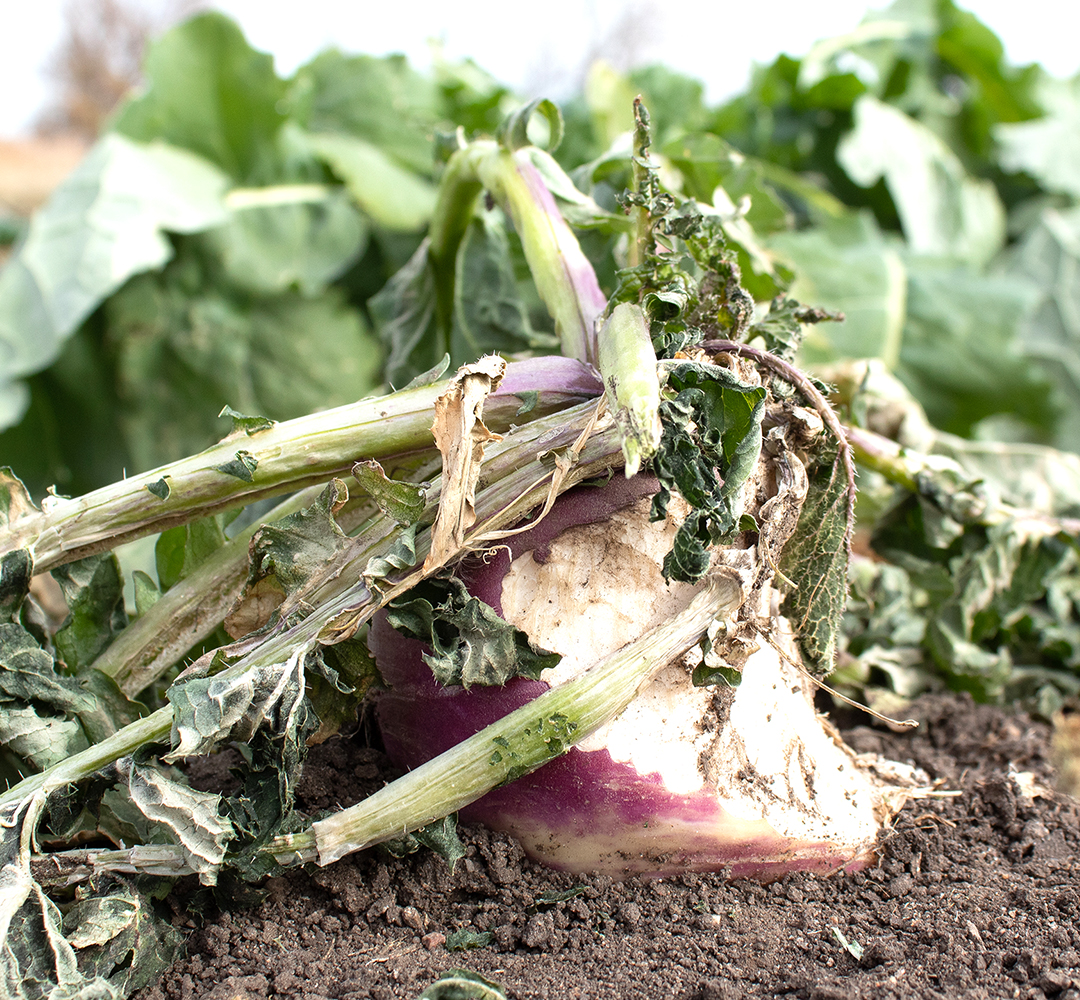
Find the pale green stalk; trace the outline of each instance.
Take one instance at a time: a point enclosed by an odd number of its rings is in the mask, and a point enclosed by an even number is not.
[[[625,459],[625,475],[629,478],[637,473],[642,463],[654,455],[660,443],[662,431],[659,412],[661,398],[656,356],[652,343],[647,319],[638,304],[621,303],[614,309],[602,328],[599,339],[599,367],[605,390],[605,399],[622,435],[622,447]]]
[[[589,423],[596,403],[584,403],[562,412],[535,420],[491,445],[491,460],[485,463],[486,483],[476,496],[477,523],[465,545],[491,531],[508,527],[548,499],[553,474],[559,475],[559,492],[587,478],[603,475],[619,462],[618,447],[613,431],[602,429],[590,435],[564,478],[553,460],[541,461],[541,456],[566,450],[575,443]],[[318,607],[298,624],[264,636],[252,636],[227,648],[240,658],[217,676],[238,676],[255,667],[284,662],[298,650],[313,649],[322,641],[333,642],[345,634],[330,627],[344,616],[354,623],[353,631],[371,617],[375,609],[397,593],[391,581],[376,600],[368,590],[361,573],[372,556],[384,556],[393,545],[397,532],[389,518],[381,517],[334,561],[327,564],[312,583],[311,594]],[[82,779],[146,744],[168,740],[173,721],[173,706],[167,706],[145,718],[136,721],[105,740],[36,775],[32,775],[0,794],[0,808],[44,789],[51,790]],[[422,564],[429,542],[429,529],[417,535],[417,564]],[[422,578],[422,572],[403,573],[403,588]]]
[[[698,594],[687,609],[634,642],[602,660],[575,679],[554,688],[355,805],[314,823],[310,831],[277,838],[268,849],[282,865],[316,860],[323,866],[348,854],[420,828],[471,803],[491,789],[527,774],[563,753],[621,713],[656,672],[694,645],[712,622],[738,606],[739,590],[732,582],[720,577]]]
[[[26,799],[40,792],[47,794],[65,786],[84,779],[121,758],[130,755],[143,746],[159,742],[167,742],[171,731],[173,714],[171,706],[166,706],[149,715],[137,720],[105,739],[39,773],[29,776],[0,794],[0,809]]]
[[[236,432],[199,454],[72,499],[47,497],[42,510],[20,517],[0,533],[0,555],[23,548],[30,551],[36,573],[226,509],[326,482],[331,476],[347,474],[360,458],[381,458],[434,448],[430,428],[435,399],[446,389],[447,382],[403,390],[277,424],[248,434]],[[491,429],[502,430],[514,422],[522,401],[518,397],[493,395],[484,413]],[[567,404],[567,396],[538,381],[539,394],[532,415],[555,411]],[[236,461],[239,454],[248,460],[250,481],[220,469]]]
[[[192,573],[172,586],[156,603],[120,633],[91,666],[112,677],[127,696],[134,697],[161,676],[185,653],[217,628],[242,592],[248,575],[249,543],[256,532],[266,523],[271,523],[316,501],[321,489],[318,485],[299,492],[278,505],[264,518],[230,540],[209,557]]]

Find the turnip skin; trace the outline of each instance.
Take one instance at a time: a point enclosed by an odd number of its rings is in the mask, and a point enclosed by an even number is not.
[[[871,779],[861,774],[851,755],[824,733],[807,698],[801,673],[785,659],[797,656],[791,643],[783,656],[767,644],[746,663],[743,685],[737,691],[691,687],[689,664],[678,663],[664,670],[665,681],[683,685],[677,696],[692,700],[705,717],[712,699],[745,705],[747,744],[762,736],[765,748],[746,752],[768,754],[772,713],[787,715],[793,721],[776,720],[777,740],[787,739],[785,724],[809,731],[807,756],[820,772],[844,770],[853,816],[813,815],[798,836],[791,836],[792,812],[817,808],[793,800],[779,827],[770,820],[768,798],[786,795],[803,780],[756,776],[750,764],[745,782],[735,772],[717,777],[701,762],[700,788],[673,792],[658,769],[634,760],[618,760],[598,743],[605,729],[533,773],[492,791],[462,811],[462,818],[514,834],[531,856],[558,870],[668,875],[680,872],[726,870],[733,876],[768,880],[795,870],[826,872],[863,867],[873,861],[873,845],[881,811]],[[413,768],[548,690],[548,683],[517,678],[500,688],[441,688],[422,659],[423,644],[398,635],[380,614],[374,621],[368,641],[389,687],[377,700],[377,715],[388,755],[400,766]],[[656,481],[643,476],[628,480],[617,477],[603,487],[580,487],[564,496],[539,525],[511,539],[484,564],[472,559],[459,569],[471,592],[515,623],[519,608],[503,608],[503,584],[512,562],[524,558],[543,565],[568,529],[622,515],[657,490]],[[717,736],[715,761],[731,757],[733,740],[742,754],[743,736]],[[631,637],[604,636],[596,655]],[[843,793],[828,797],[827,810],[846,810]],[[769,690],[789,693],[767,713]],[[538,643],[567,654],[550,636],[533,636]],[[651,595],[647,589],[630,599],[642,605],[642,618]],[[757,791],[741,801],[740,785],[757,785]],[[700,727],[687,738],[710,741]],[[687,603],[696,588],[685,587]]]

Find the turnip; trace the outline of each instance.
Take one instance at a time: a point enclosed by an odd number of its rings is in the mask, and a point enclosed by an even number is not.
[[[726,612],[709,632],[716,647],[749,626],[753,637],[742,636],[741,685],[694,687],[693,670],[704,658],[701,645],[650,670],[651,679],[623,713],[544,768],[489,793],[462,811],[464,817],[514,834],[532,856],[554,867],[575,871],[670,873],[725,869],[738,876],[767,878],[792,870],[831,871],[868,865],[881,822],[896,807],[899,788],[879,778],[872,761],[857,758],[814,711],[810,684],[788,621],[775,612],[780,599],[761,563],[764,546],[782,547],[806,490],[806,477],[793,454],[784,463],[799,472],[788,487],[777,492],[774,462],[763,461],[755,483],[760,533],[745,533],[733,547],[717,552],[709,575],[730,587]],[[383,612],[368,639],[389,690],[380,694],[377,712],[387,749],[397,763],[411,768],[444,751],[685,609],[705,585],[665,582],[662,566],[685,508],[656,523],[649,520],[650,498],[659,484],[641,476],[601,486],[582,486],[563,496],[539,525],[510,539],[485,559],[472,559],[459,570],[471,593],[563,660],[541,680],[514,679],[501,688],[440,687],[423,659],[422,643],[395,633]]]

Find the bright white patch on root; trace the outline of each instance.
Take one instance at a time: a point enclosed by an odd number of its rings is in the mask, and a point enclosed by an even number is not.
[[[565,531],[552,542],[548,559],[540,565],[527,553],[515,560],[503,581],[501,599],[504,618],[526,632],[535,644],[562,654],[562,662],[543,676],[552,686],[576,676],[601,657],[615,651],[686,608],[700,586],[665,582],[660,567],[672,543],[679,521],[648,522],[649,500],[645,500],[601,523],[578,526]],[[620,716],[578,744],[585,751],[607,749],[615,761],[630,764],[642,774],[658,773],[669,791],[686,795],[704,786],[697,759],[713,737],[700,733],[698,724],[711,703],[713,692],[690,684],[690,666],[679,662],[664,668]],[[673,500],[671,507],[679,518],[683,515]]]
[[[781,637],[783,656],[762,636],[760,648],[746,661],[742,682],[718,731],[705,723],[716,694],[715,688],[693,688],[690,676],[692,663],[680,661],[665,667],[619,717],[580,743],[581,750],[607,749],[615,761],[629,764],[642,775],[658,774],[669,792],[688,795],[708,785],[716,789],[719,805],[731,815],[749,823],[766,821],[777,833],[806,843],[818,839],[852,847],[872,843],[877,829],[880,798],[874,779],[827,733],[806,694],[804,677],[794,664],[800,656],[789,639]],[[568,529],[552,542],[547,560],[540,565],[528,553],[515,560],[502,583],[503,617],[523,630],[539,645],[563,654],[561,664],[544,676],[553,686],[575,676],[591,664],[687,606],[698,586],[665,583],[660,569],[678,522],[649,524],[646,500],[606,522]],[[790,630],[786,620],[773,619],[777,636]]]
[[[778,834],[810,840],[820,839],[851,845],[872,841],[878,826],[877,809],[879,795],[871,778],[831,736],[822,725],[804,691],[804,677],[792,662],[799,656],[792,643],[779,639],[783,655],[764,638],[759,650],[749,657],[725,726],[710,755],[709,770],[723,808],[735,816],[746,819],[764,818]],[[775,619],[778,630],[789,627],[784,619]]]

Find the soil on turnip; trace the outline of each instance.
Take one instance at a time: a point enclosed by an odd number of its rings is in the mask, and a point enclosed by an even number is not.
[[[502,984],[509,998],[729,1000],[746,997],[795,997],[809,1000],[941,998],[1080,998],[1080,802],[1054,792],[1047,725],[960,697],[938,696],[915,704],[921,727],[908,736],[858,725],[844,734],[854,748],[917,764],[959,796],[917,800],[905,808],[882,839],[879,866],[859,874],[826,878],[792,875],[766,886],[712,874],[622,881],[552,872],[528,861],[512,838],[469,826],[459,830],[468,852],[452,874],[441,858],[426,851],[398,859],[373,850],[327,867],[297,871],[266,881],[262,901],[231,911],[213,909],[197,918],[189,908],[199,897],[174,893],[175,922],[189,932],[187,956],[136,1000],[386,1000],[416,997],[446,969],[468,968]],[[310,811],[346,805],[378,787],[384,779],[379,754],[357,741],[336,740],[313,751],[300,786],[300,807]],[[1025,771],[1033,775],[1046,794],[1025,795]],[[465,950],[448,949],[465,937],[487,944]],[[198,777],[208,785],[222,777],[211,767]]]

